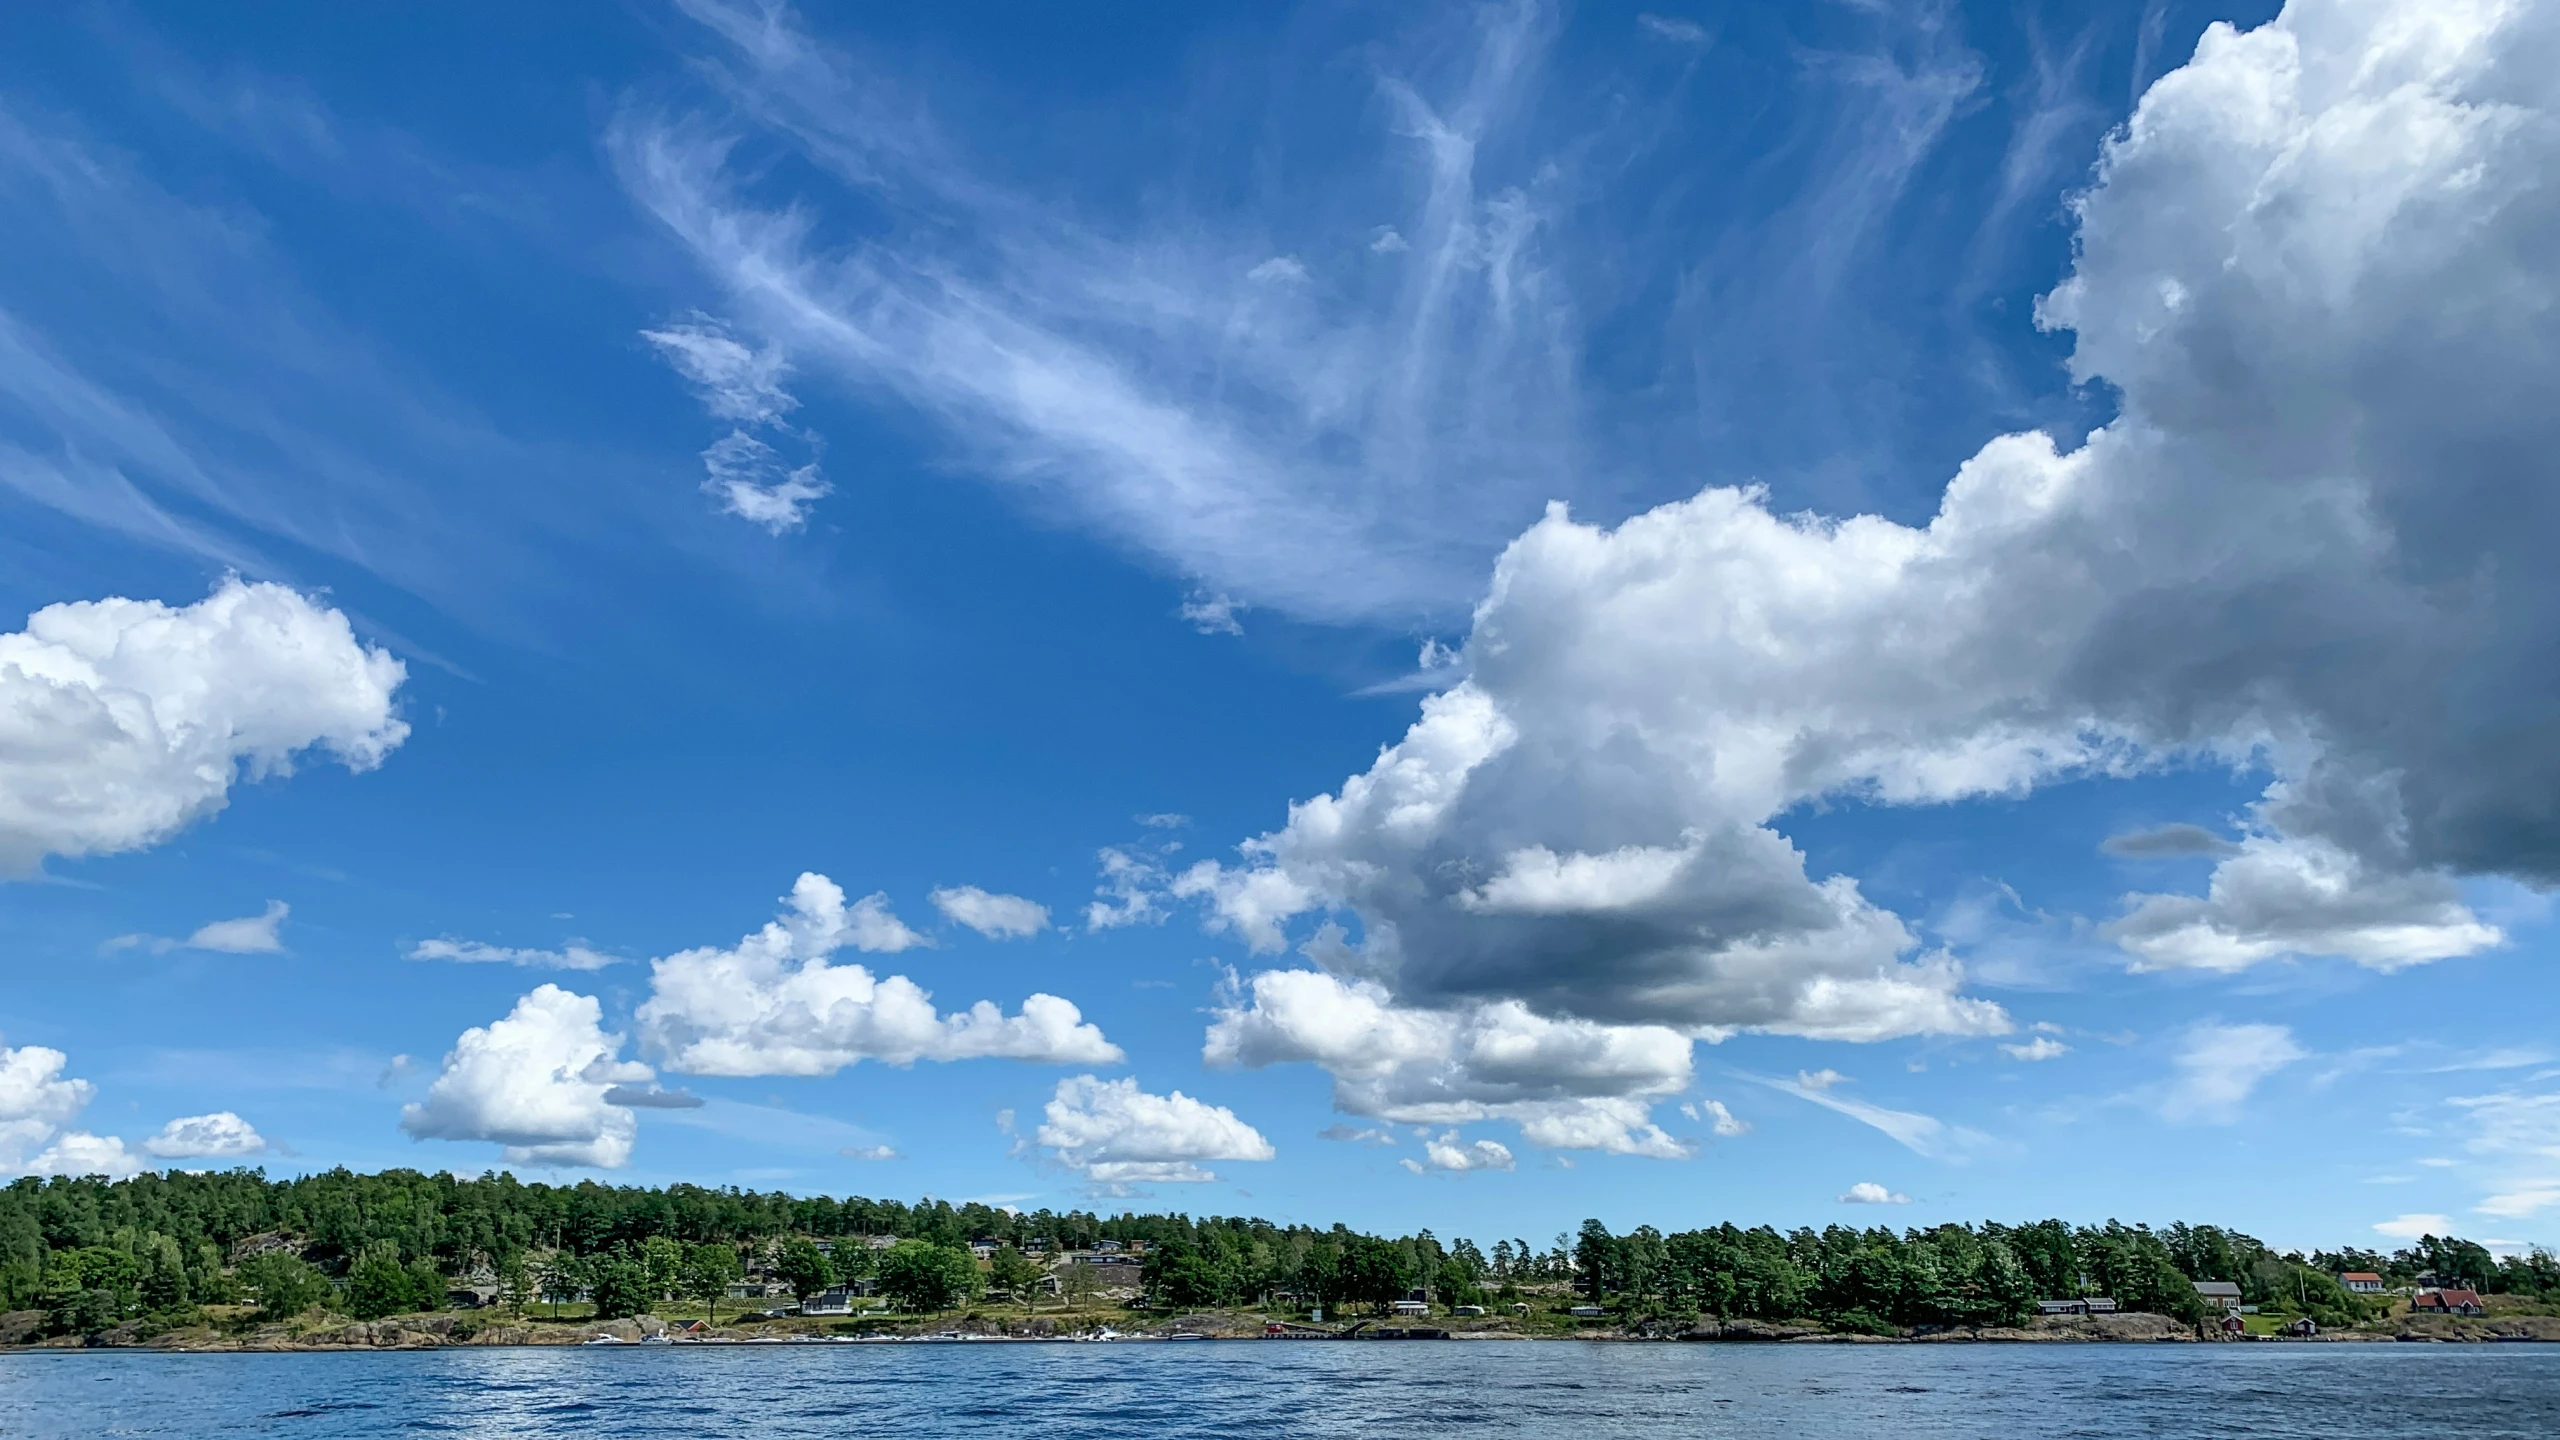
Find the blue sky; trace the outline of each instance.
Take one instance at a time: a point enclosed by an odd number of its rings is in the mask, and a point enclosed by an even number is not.
[[[1222,1212],[1538,1240],[1574,1223],[2211,1217],[2286,1243],[2375,1243],[2425,1227],[2525,1245],[2560,1218],[2560,1074],[2546,901],[2554,878],[2549,417],[2555,6],[2442,14],[2417,3],[1713,6],[806,6],[691,1],[588,9],[74,6],[19,24],[0,72],[0,708],[0,1167],[395,1166]]]

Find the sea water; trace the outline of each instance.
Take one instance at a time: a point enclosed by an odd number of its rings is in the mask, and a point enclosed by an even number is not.
[[[2359,1344],[2079,1345],[1773,1345],[1538,1342],[1356,1343],[1190,1343],[594,1347],[204,1355],[95,1351],[0,1354],[0,1436],[221,1436],[362,1437],[446,1434],[495,1437],[946,1436],[1133,1437],[1432,1435],[1545,1437],[1720,1436],[1829,1440],[1833,1437],[2403,1437],[2415,1433],[2544,1440],[2560,1437],[2560,1346]]]

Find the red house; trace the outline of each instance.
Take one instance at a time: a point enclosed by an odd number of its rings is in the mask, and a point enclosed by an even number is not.
[[[2470,1289],[2452,1288],[2441,1288],[2421,1292],[2411,1301],[2414,1312],[2476,1316],[2484,1313],[2485,1307],[2478,1293]]]

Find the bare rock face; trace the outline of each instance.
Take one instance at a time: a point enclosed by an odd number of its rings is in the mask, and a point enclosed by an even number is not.
[[[33,1340],[41,1329],[45,1318],[45,1312],[37,1309],[0,1313],[0,1346],[27,1344]]]

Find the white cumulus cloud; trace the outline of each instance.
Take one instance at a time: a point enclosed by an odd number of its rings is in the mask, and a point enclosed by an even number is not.
[[[64,1051],[34,1045],[0,1049],[0,1171],[21,1170],[57,1133],[86,1107],[96,1092],[90,1081],[63,1076],[68,1058]]]
[[[603,1031],[599,1001],[546,983],[521,998],[506,1018],[462,1033],[423,1100],[403,1106],[401,1128],[416,1139],[495,1142],[504,1146],[506,1160],[514,1164],[619,1168],[629,1161],[638,1127],[631,1109],[606,1098],[617,1085],[652,1080],[650,1067],[619,1059],[624,1037]]]
[[[223,807],[234,782],[289,775],[300,758],[317,750],[360,772],[377,766],[409,733],[392,706],[406,671],[397,659],[357,641],[345,616],[282,586],[233,579],[190,607],[121,598],[51,605],[30,616],[24,630],[0,635],[0,878],[32,874],[46,857],[112,854],[156,844]]]
[[[1514,1156],[1508,1147],[1487,1138],[1463,1143],[1455,1130],[1425,1140],[1423,1158],[1419,1161],[1409,1158],[1398,1161],[1402,1167],[1418,1175],[1428,1171],[1463,1172],[1485,1170],[1508,1171],[1517,1168]]]
[[[930,893],[930,902],[949,919],[991,939],[1025,938],[1048,928],[1050,919],[1047,908],[1023,897],[989,892],[976,886],[937,888]]]
[[[1203,1046],[1210,1065],[1253,1067],[1284,1063],[1314,1063],[1333,1075],[1335,1108],[1347,1114],[1402,1124],[1453,1125],[1486,1120],[1511,1120],[1531,1144],[1670,1158],[1685,1156],[1688,1149],[1650,1121],[1650,1105],[1685,1088],[1691,1079],[1691,1040],[1669,1028],[1544,1019],[1516,1001],[1430,1010],[1398,1005],[1382,986],[1311,970],[1277,970],[1255,975],[1217,1012]]]
[[[158,1134],[142,1142],[142,1149],[152,1156],[165,1159],[241,1158],[266,1153],[270,1144],[242,1117],[228,1110],[170,1120]]]
[[[636,1011],[644,1051],[672,1071],[709,1075],[824,1075],[867,1058],[895,1065],[976,1058],[1008,1058],[1056,1064],[1116,1064],[1123,1056],[1070,1001],[1035,992],[1010,1016],[987,1000],[950,1015],[937,1012],[928,993],[905,976],[876,976],[864,965],[829,963],[840,950],[897,951],[924,941],[890,915],[880,895],[848,905],[843,890],[826,877],[812,873],[801,875],[787,900],[788,912],[731,947],[701,947],[653,961],[651,995]]]
[[[1062,1164],[1084,1175],[1093,1185],[1107,1189],[1140,1184],[1211,1182],[1219,1177],[1204,1167],[1207,1162],[1270,1160],[1276,1153],[1265,1137],[1231,1111],[1175,1092],[1160,1096],[1143,1091],[1134,1079],[1104,1080],[1087,1074],[1059,1081],[1034,1138]]]
[[[1889,1189],[1874,1182],[1858,1182],[1838,1198],[1839,1203],[1872,1205],[1909,1204],[1909,1196]]]
[[[2300,954],[2390,969],[2479,951],[2504,939],[2464,899],[2464,876],[2560,881],[2559,758],[2538,718],[2559,703],[2560,580],[2545,478],[2560,447],[2560,355],[2538,297],[2560,286],[2560,5],[2298,0],[2258,30],[2209,27],[2191,60],[2152,85],[2072,206],[2078,240],[2069,274],[2036,308],[2040,325],[2073,334],[2072,375],[2117,395],[2119,414],[2072,449],[2041,432],[1995,437],[1957,470],[1925,523],[1777,512],[1759,489],[1715,488],[1602,528],[1554,507],[1501,555],[1464,647],[1464,672],[1367,771],[1291,808],[1285,824],[1175,881],[1258,953],[1282,950],[1296,925],[1357,922],[1359,939],[1323,962],[1404,1012],[1514,1003],[1551,1020],[1854,1040],[2007,1032],[2000,1007],[1965,995],[1959,957],[1927,949],[1849,875],[1815,875],[1778,823],[1807,804],[1935,805],[2198,762],[2259,767],[2271,777],[2234,842],[2182,832],[2128,844],[2214,856],[2204,895],[2135,894],[2109,932],[2138,967],[2234,968]],[[2163,1109],[2179,1118],[2218,1118],[2298,1053],[2278,1027],[2232,1027],[2217,1061],[2185,1061]],[[1944,1148],[1934,1120],[1821,1098],[1909,1143]]]

